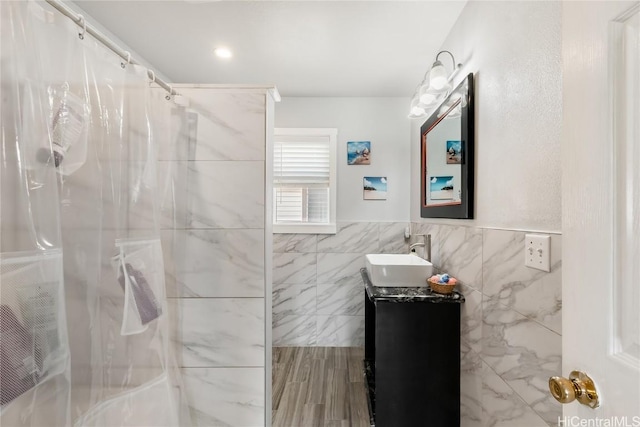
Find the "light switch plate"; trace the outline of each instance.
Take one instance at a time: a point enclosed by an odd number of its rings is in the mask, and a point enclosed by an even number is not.
[[[532,234],[525,234],[525,266],[548,272],[550,271],[550,235]]]

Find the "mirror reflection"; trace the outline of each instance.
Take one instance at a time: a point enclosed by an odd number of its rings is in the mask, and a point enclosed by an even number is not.
[[[473,121],[472,102],[472,74],[470,74],[443,102],[421,128],[422,140],[422,182],[421,191],[422,206],[421,217],[466,218],[472,218],[473,212],[473,132],[472,127]]]
[[[426,178],[429,184],[425,186],[425,196],[427,206],[435,205],[456,204],[461,203],[461,160],[462,156],[461,125],[461,114],[455,114],[455,109],[461,105],[459,100],[456,105],[448,109],[442,109],[442,120],[438,122],[428,134],[426,139],[427,171]]]

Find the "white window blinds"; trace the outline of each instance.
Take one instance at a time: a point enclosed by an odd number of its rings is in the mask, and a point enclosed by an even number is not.
[[[274,143],[274,224],[294,224],[303,225],[322,224],[326,225],[335,222],[332,217],[332,184],[335,188],[335,129],[278,129],[275,134]]]

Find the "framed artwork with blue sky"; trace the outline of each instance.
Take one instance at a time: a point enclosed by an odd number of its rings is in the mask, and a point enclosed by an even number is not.
[[[430,189],[430,198],[433,200],[453,200],[453,176],[434,176],[429,179]]]
[[[364,194],[363,196],[364,200],[386,200],[387,196],[387,177],[364,177],[363,182],[363,186]]]
[[[370,165],[371,161],[371,141],[347,141],[347,159],[348,165]]]
[[[453,140],[446,140],[446,164],[462,164],[462,150],[461,141]]]

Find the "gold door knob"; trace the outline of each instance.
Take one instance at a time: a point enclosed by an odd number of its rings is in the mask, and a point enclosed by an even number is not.
[[[549,389],[554,398],[559,402],[565,404],[577,400],[582,404],[594,408],[599,407],[599,398],[593,380],[585,373],[578,371],[572,371],[568,379],[563,377],[556,376],[549,378]]]

